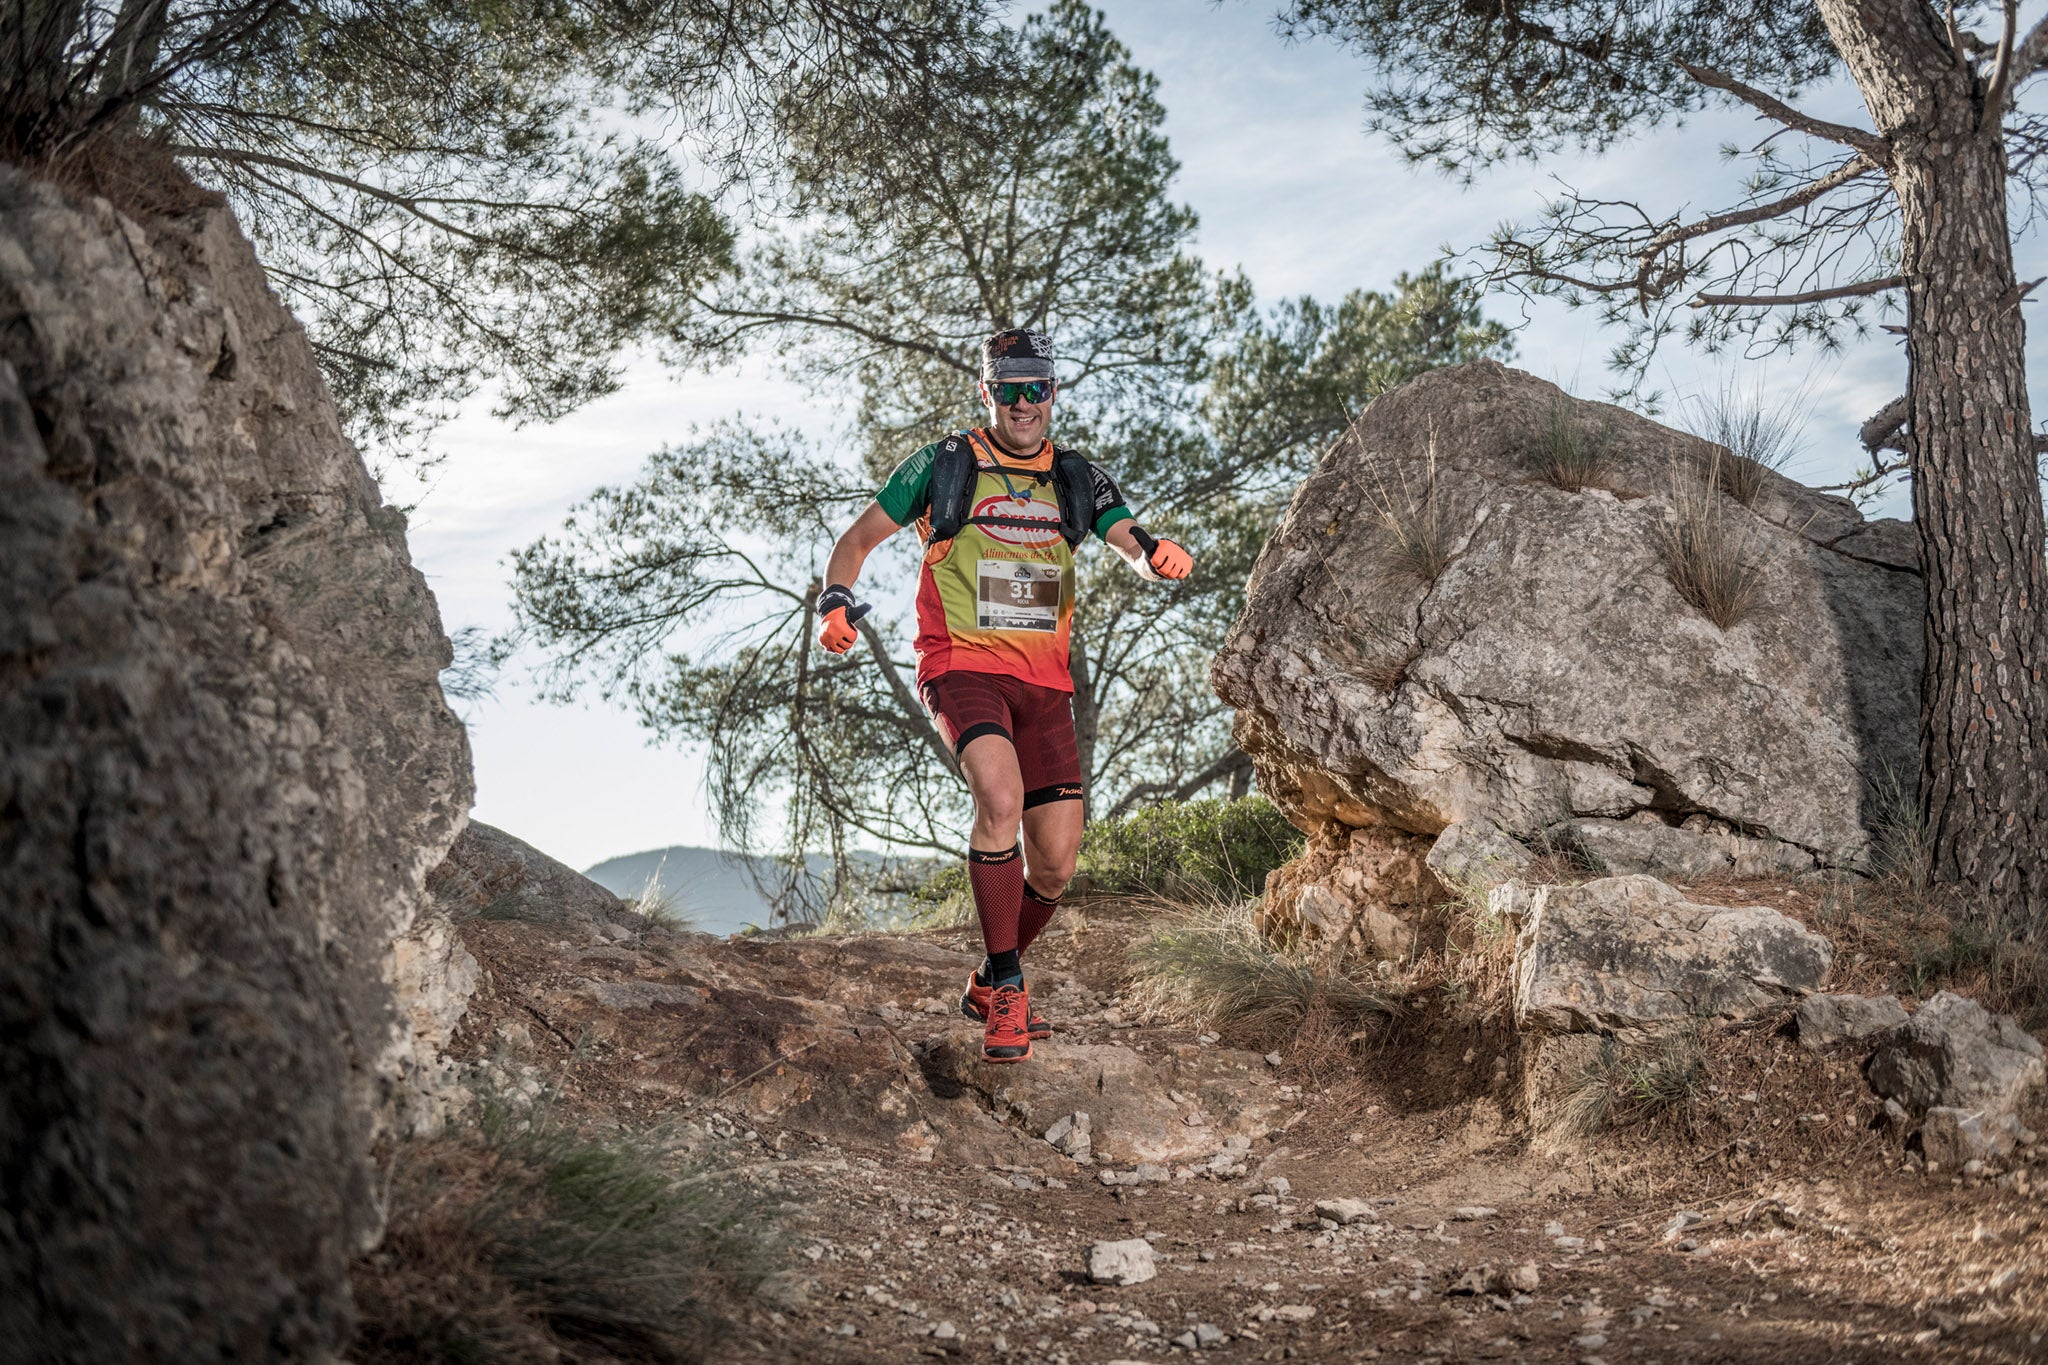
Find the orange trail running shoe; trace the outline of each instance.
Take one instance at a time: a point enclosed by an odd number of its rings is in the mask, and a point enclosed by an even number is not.
[[[976,973],[970,973],[969,981],[959,1004],[963,1015],[977,1022],[986,1022],[992,988],[979,982]],[[1051,1037],[1052,1030],[1049,1022],[1032,1008],[1027,1023],[1027,1035],[1034,1040],[1041,1040]],[[1028,983],[1025,991],[1028,999]]]
[[[1026,1030],[1029,1007],[1028,995],[1023,989],[1009,985],[998,985],[991,989],[988,1017],[985,1026],[982,1050],[985,1063],[1008,1063],[1026,1061],[1031,1055],[1031,1041]]]

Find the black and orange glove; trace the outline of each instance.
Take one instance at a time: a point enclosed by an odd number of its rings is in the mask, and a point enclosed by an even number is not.
[[[1154,537],[1134,524],[1131,529],[1132,537],[1144,555],[1144,560],[1138,571],[1144,576],[1158,580],[1176,580],[1186,578],[1192,570],[1193,563],[1192,556],[1174,541]]]
[[[818,640],[823,648],[836,654],[844,654],[859,636],[855,625],[871,609],[869,604],[856,603],[849,588],[836,584],[828,586],[818,597],[818,607],[823,626]]]

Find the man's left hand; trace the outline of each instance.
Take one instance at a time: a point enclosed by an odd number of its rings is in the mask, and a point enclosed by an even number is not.
[[[1148,557],[1148,564],[1162,579],[1176,580],[1188,577],[1193,565],[1192,556],[1182,547],[1169,539],[1157,539],[1154,549]]]
[[[1177,580],[1187,577],[1193,566],[1192,556],[1182,547],[1170,540],[1154,537],[1134,523],[1131,527],[1131,537],[1141,553],[1141,559],[1134,565],[1142,576],[1158,580]]]

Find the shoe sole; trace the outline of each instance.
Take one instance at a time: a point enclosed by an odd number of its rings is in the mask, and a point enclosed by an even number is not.
[[[1031,1048],[1027,1045],[1021,1054],[1013,1056],[992,1056],[985,1047],[982,1055],[985,1064],[1008,1064],[1021,1062],[1029,1060],[1031,1056]]]
[[[960,1011],[963,1016],[977,1023],[986,1023],[985,1015],[975,1009],[967,996],[963,995],[960,1004]],[[1054,1032],[1048,1023],[1043,1029],[1030,1031],[1027,1035],[1031,1040],[1038,1041],[1048,1039]]]

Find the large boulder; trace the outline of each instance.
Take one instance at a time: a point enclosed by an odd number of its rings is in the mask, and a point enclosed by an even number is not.
[[[1871,847],[1871,780],[1914,770],[1923,587],[1914,532],[1902,522],[1865,522],[1851,504],[1765,472],[1751,506],[1720,498],[1723,521],[1761,568],[1755,609],[1723,629],[1675,589],[1663,549],[1677,487],[1698,486],[1712,467],[1712,446],[1620,408],[1574,400],[1553,385],[1489,361],[1430,373],[1377,399],[1304,483],[1253,571],[1244,608],[1212,670],[1265,791],[1311,836],[1311,853],[1361,827],[1431,837],[1456,824],[1496,828],[1535,848],[1574,852],[1609,871],[1679,876],[1860,865]],[[1569,492],[1539,474],[1537,452],[1559,423],[1603,453],[1595,485]],[[1433,517],[1445,564],[1401,541]]]
[[[1789,1003],[1818,988],[1833,960],[1829,942],[1770,908],[1694,905],[1669,885],[1635,874],[1572,886],[1504,884],[1492,896],[1494,908],[1519,926],[1513,964],[1517,1021],[1527,1028],[1556,1033],[1654,1031],[1696,1019],[1745,1017]]]
[[[228,213],[194,193],[191,208],[139,223],[0,166],[0,880],[7,887],[0,936],[0,1335],[12,1360],[329,1359],[350,1333],[347,1262],[381,1227],[368,1150],[417,1056],[395,983],[424,877],[459,831],[472,793],[466,739],[437,685],[449,653],[432,595],[407,557],[403,514],[387,506],[340,428],[305,335],[280,305]]]
[[[1944,990],[1928,1000],[1910,1018],[1887,1033],[1870,1062],[1867,1074],[1875,1092],[1919,1115],[1940,1106],[1980,1110],[1996,1114],[2015,1113],[2025,1098],[2047,1078],[2042,1045],[2009,1017],[1993,1015],[1976,1002]]]

